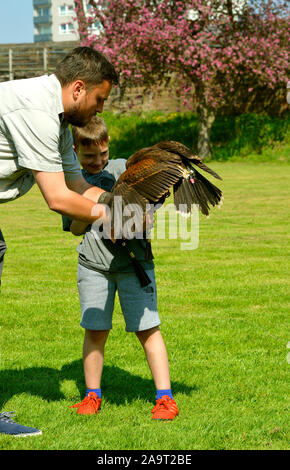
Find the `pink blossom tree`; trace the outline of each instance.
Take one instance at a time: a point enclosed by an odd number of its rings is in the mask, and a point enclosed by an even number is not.
[[[289,10],[286,2],[277,0],[258,0],[250,2],[241,0],[90,0],[90,15],[86,17],[82,0],[75,0],[81,43],[102,51],[109,57],[119,71],[122,85],[140,85],[149,89],[152,85],[168,83],[170,78],[174,80],[175,92],[183,97],[188,106],[195,106],[199,121],[198,152],[202,158],[210,156],[210,130],[217,115],[226,112],[248,111],[259,102],[271,103],[277,96],[278,91],[286,88],[289,59]],[[90,34],[90,24],[100,21],[101,29],[100,35]]]

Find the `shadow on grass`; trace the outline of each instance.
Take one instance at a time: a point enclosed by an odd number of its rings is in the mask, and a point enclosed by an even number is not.
[[[80,393],[81,399],[84,397],[85,391],[82,360],[77,360],[64,365],[61,370],[45,367],[34,367],[21,370],[4,370],[0,371],[0,409],[4,406],[7,401],[15,395],[23,393],[26,393],[40,397],[48,402],[66,399],[65,395],[60,390],[61,383],[65,380],[74,381]],[[102,382],[102,393],[107,402],[119,405],[130,403],[139,398],[150,401],[155,400],[155,390],[153,380],[134,375],[116,366],[104,366]],[[189,394],[197,389],[196,385],[190,386],[186,385],[180,382],[172,382],[172,389],[175,395],[177,393]],[[76,401],[80,398],[76,396]]]

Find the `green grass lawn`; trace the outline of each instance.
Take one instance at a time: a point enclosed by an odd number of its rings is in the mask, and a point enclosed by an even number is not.
[[[0,449],[95,449],[111,450],[276,449],[289,449],[289,365],[287,361],[289,302],[289,167],[284,163],[211,162],[212,168],[222,175],[225,200],[221,210],[213,210],[210,219],[200,216],[200,241],[198,249],[191,251],[180,251],[180,240],[153,240],[157,278],[159,311],[162,321],[161,329],[168,349],[173,392],[181,413],[173,422],[153,422],[150,413],[155,401],[155,390],[143,352],[134,334],[126,333],[118,300],[115,309],[113,329],[107,343],[102,387],[103,401],[101,413],[96,416],[78,416],[69,406],[83,398],[85,389],[82,366],[82,352],[83,330],[79,327],[80,314],[76,284],[77,246],[79,239],[62,232],[60,216],[48,210],[37,188],[19,200],[0,207],[2,229],[8,244],[0,301],[1,317],[0,411],[17,411],[17,422],[42,429],[42,436],[23,439],[0,435]]]

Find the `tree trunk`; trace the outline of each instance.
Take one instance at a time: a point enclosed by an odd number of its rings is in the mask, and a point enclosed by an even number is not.
[[[78,1],[74,1],[74,4],[76,13],[76,17],[78,25],[78,30],[80,41],[81,42],[87,38],[88,32],[88,22],[85,13],[83,2],[83,0],[76,0]]]
[[[198,105],[197,110],[199,124],[198,137],[198,155],[201,159],[210,158],[211,154],[210,135],[212,126],[215,120],[215,115],[214,111],[207,106],[202,100]]]

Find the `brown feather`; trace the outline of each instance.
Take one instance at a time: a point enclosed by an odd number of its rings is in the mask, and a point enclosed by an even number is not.
[[[201,169],[209,173],[216,178],[222,180],[222,178],[215,172],[202,162],[202,160],[196,155],[187,147],[179,142],[171,141],[164,141],[160,142],[153,147],[155,147],[177,154],[184,160],[190,160],[190,163],[193,163]]]
[[[204,164],[199,157],[193,154],[191,150],[179,142],[171,141],[163,141],[151,147],[144,148],[134,153],[127,161],[126,170],[117,181],[112,189],[112,194],[122,196],[123,208],[128,204],[138,204],[145,213],[146,204],[151,203],[163,203],[168,195],[171,187],[173,186],[175,207],[178,209],[180,204],[185,204],[187,213],[191,212],[192,204],[198,204],[202,213],[208,216],[209,212],[209,205],[215,206],[221,201],[222,193],[220,189],[215,186],[198,172],[193,166],[193,164],[221,180],[220,176]]]

